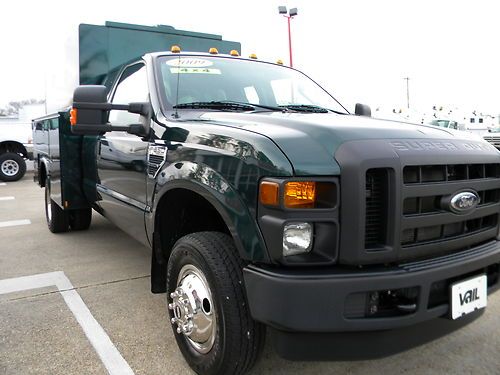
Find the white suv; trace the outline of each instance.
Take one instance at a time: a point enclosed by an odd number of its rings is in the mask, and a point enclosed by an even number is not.
[[[0,124],[0,181],[16,181],[22,178],[26,171],[26,164],[25,159],[32,159],[33,146],[31,125],[30,123],[6,122],[3,120]]]

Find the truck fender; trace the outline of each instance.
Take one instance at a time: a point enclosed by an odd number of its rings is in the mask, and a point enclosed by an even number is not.
[[[42,188],[45,187],[46,179],[47,176],[50,176],[50,162],[47,157],[41,157],[38,163],[38,168],[35,169],[38,171],[38,183]],[[45,170],[45,173],[41,172]]]
[[[229,230],[241,258],[254,261],[268,262],[269,258],[262,235],[256,221],[238,193],[218,172],[206,165],[185,161],[166,166],[157,176],[157,179],[151,212],[146,214],[146,224],[149,238],[153,239],[152,285],[155,273],[159,272],[158,262],[167,261],[162,259],[161,249],[158,245],[158,236],[155,230],[156,219],[159,214],[158,208],[165,196],[174,189],[183,189],[188,190],[199,195],[208,201],[220,215]]]

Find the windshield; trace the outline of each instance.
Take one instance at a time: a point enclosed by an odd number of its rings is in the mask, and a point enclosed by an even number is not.
[[[429,124],[436,126],[444,127],[447,128],[449,124],[450,121],[448,120],[434,120]]]
[[[158,58],[159,70],[161,75],[160,84],[160,95],[163,96],[164,104],[170,108],[175,106],[179,109],[205,108],[220,109],[220,105],[227,102],[229,110],[247,111],[252,110],[281,110],[288,106],[293,110],[305,109],[309,112],[319,112],[311,108],[327,109],[346,114],[347,112],[339,103],[317,84],[303,74],[288,68],[267,63],[220,57],[194,56],[168,56]],[[243,106],[248,103],[254,106]]]

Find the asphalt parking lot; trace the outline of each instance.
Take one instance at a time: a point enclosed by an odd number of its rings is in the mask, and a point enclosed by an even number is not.
[[[150,252],[97,214],[93,215],[93,222],[89,231],[54,235],[47,230],[44,213],[43,191],[32,182],[32,176],[29,172],[22,181],[0,184],[0,374],[106,374],[110,368],[117,374],[192,374],[177,348],[168,320],[164,295],[153,295],[149,292]],[[379,360],[343,362],[292,362],[281,359],[274,353],[268,339],[262,358],[251,373],[258,374],[420,374],[464,373],[469,374],[500,374],[500,292],[489,298],[488,307],[481,317],[460,330],[408,351]]]

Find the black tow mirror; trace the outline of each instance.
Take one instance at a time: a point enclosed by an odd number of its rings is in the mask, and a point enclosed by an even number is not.
[[[70,113],[70,120],[72,132],[76,134],[82,134],[97,135],[107,131],[110,126],[106,126],[107,118],[107,112],[105,106],[107,103],[107,94],[105,86],[91,85],[80,86],[75,89],[73,97],[73,107]]]
[[[84,85],[76,88],[73,97],[73,107],[70,112],[70,121],[73,134],[98,135],[112,131],[123,131],[138,135],[144,135],[146,131],[142,125],[138,124],[133,124],[129,126],[113,126],[107,122],[108,114],[110,110],[123,110],[142,115],[146,117],[150,117],[152,112],[151,106],[149,102],[140,102],[121,105],[122,104],[112,104],[107,102],[107,90],[105,86],[95,85]]]
[[[371,109],[368,105],[357,103],[355,106],[355,115],[362,116],[371,117]]]

